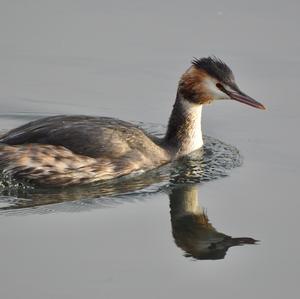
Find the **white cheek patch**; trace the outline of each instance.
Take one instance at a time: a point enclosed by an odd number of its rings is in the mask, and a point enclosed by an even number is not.
[[[206,78],[204,81],[204,85],[207,90],[208,93],[213,95],[213,96],[215,100],[224,99],[230,99],[230,97],[219,89],[216,85],[218,82],[217,80],[210,78]],[[226,85],[226,89],[230,89],[227,87]]]

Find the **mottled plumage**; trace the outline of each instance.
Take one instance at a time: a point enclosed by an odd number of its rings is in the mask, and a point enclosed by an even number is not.
[[[150,139],[143,130],[130,123],[111,118],[82,116],[55,116],[34,121],[11,131],[0,138],[0,166],[7,174],[11,174],[16,178],[25,178],[29,181],[46,185],[66,185],[92,182],[109,179],[128,174],[134,171],[150,169],[166,163],[170,158],[166,151],[159,147],[158,140]]]
[[[103,157],[118,158],[122,157],[125,153],[132,149],[146,151],[147,155],[151,155],[151,149],[157,145],[147,137],[145,142],[146,133],[141,129],[131,123],[112,118],[104,117],[97,117],[76,115],[74,116],[62,115],[44,118],[28,123],[9,132],[0,138],[0,142],[10,145],[27,144],[32,143],[58,145],[63,146],[75,153],[94,158]]]

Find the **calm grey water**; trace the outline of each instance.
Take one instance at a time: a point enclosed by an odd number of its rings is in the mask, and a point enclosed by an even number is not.
[[[189,184],[173,190],[167,189],[117,196],[107,193],[104,200],[94,196],[70,199],[70,194],[65,195],[67,202],[50,204],[0,213],[0,298],[180,298],[190,296],[202,296],[208,298],[291,298],[299,296],[299,242],[298,238],[299,200],[298,189],[299,173],[299,109],[298,88],[300,76],[300,42],[298,36],[300,5],[298,1],[175,1],[46,1],[29,1],[0,1],[0,66],[0,129],[6,130],[43,115],[62,113],[105,115],[133,121],[165,125],[174,100],[179,76],[188,66],[191,58],[214,54],[225,60],[231,67],[242,90],[266,105],[268,111],[259,111],[235,102],[214,103],[204,109],[203,124],[205,133],[237,148],[243,157],[243,165],[228,171],[229,176],[198,184]],[[21,201],[8,193],[0,198],[2,208]],[[248,237],[260,240],[259,244],[229,247],[238,243],[252,243]],[[246,239],[220,241],[224,235]],[[31,197],[24,195],[22,202],[26,207]],[[185,211],[190,216],[183,219],[181,211]],[[208,241],[213,240],[214,245],[208,248]]]

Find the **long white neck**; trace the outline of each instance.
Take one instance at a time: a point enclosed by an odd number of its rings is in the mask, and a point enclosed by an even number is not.
[[[176,99],[169,121],[167,132],[165,138],[165,143],[169,146],[174,150],[176,157],[188,154],[202,147],[203,143],[201,124],[202,105],[195,104],[189,101],[182,96],[178,92]]]

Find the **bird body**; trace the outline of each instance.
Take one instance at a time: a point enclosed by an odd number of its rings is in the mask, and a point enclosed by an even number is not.
[[[65,116],[61,115],[37,120],[11,131],[0,139],[0,166],[18,178],[25,177],[31,181],[40,181],[44,185],[64,185],[90,183],[102,180],[110,179],[134,172],[153,168],[170,161],[170,156],[167,151],[159,146],[159,140],[147,135],[142,129],[130,123],[111,118],[101,117],[73,116]]]

